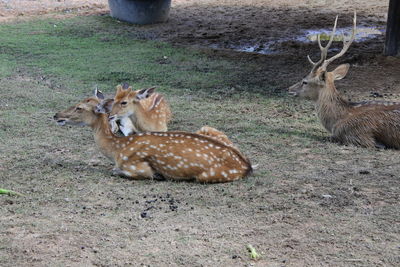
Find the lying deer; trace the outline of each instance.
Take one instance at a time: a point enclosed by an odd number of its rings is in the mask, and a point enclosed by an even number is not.
[[[74,125],[87,125],[92,128],[96,142],[103,154],[115,162],[114,174],[136,179],[150,179],[159,174],[167,178],[178,180],[195,180],[199,182],[227,182],[240,179],[249,174],[252,170],[250,162],[236,149],[206,136],[184,132],[154,132],[140,133],[125,137],[118,137],[113,134],[110,127],[107,114],[96,112],[96,108],[104,97],[97,89],[94,96],[88,98],[62,112],[57,113],[54,118],[59,125],[69,124]]]
[[[348,101],[339,93],[334,84],[334,81],[342,79],[347,75],[350,65],[344,63],[331,72],[327,71],[328,65],[346,53],[355,38],[356,28],[356,14],[354,14],[352,36],[346,41],[343,35],[343,47],[341,51],[331,58],[327,59],[328,50],[332,43],[335,34],[338,16],[336,18],[335,23],[327,45],[324,48],[321,44],[320,36],[318,36],[318,42],[321,52],[321,57],[319,61],[314,63],[308,55],[309,62],[313,65],[311,72],[303,79],[289,88],[289,93],[293,95],[316,101],[316,108],[318,116],[322,124],[332,135],[332,139],[344,144],[348,144],[359,145],[365,147],[384,147],[400,149],[400,103],[380,101],[365,101],[357,103],[353,103]]]
[[[121,121],[122,128],[123,132],[131,132],[125,129],[128,128],[126,122],[129,117],[138,125],[131,131],[139,131],[135,129],[140,129],[139,132],[144,131],[166,131],[167,123],[170,119],[170,114],[169,107],[159,95],[153,94],[155,88],[141,89],[143,90],[132,91],[132,88],[125,85],[118,85],[113,104],[105,109],[110,113],[110,122],[113,124],[117,120]],[[200,130],[195,133],[211,137],[227,145],[233,146],[233,144],[225,134],[218,130],[208,126],[203,126]],[[146,99],[150,99],[152,95],[157,95],[151,99],[153,99],[150,106],[146,109]],[[101,105],[102,106],[108,102],[103,101]]]
[[[155,88],[150,88],[134,91],[128,85],[124,84],[125,85],[118,85],[115,97],[114,96],[113,111],[116,107],[127,110],[126,116],[114,116],[111,111],[110,121],[131,119],[133,127],[132,131],[135,132],[158,131],[162,132],[167,131],[167,125],[171,118],[171,112],[169,106],[163,96],[154,92]]]

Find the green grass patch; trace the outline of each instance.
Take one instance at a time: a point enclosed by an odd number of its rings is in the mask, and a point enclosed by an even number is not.
[[[96,85],[109,91],[116,85],[122,82],[127,82],[137,87],[156,85],[165,90],[179,89],[202,90],[219,90],[233,87],[239,85],[246,89],[246,84],[240,81],[240,74],[248,64],[233,64],[229,60],[212,59],[193,50],[181,48],[177,49],[166,43],[144,40],[140,36],[141,28],[115,22],[107,17],[95,16],[91,17],[79,17],[67,20],[44,20],[14,24],[0,25],[0,32],[2,42],[0,49],[2,55],[0,59],[2,75],[10,75],[10,70],[20,68],[35,75],[41,75],[44,79],[55,78],[57,83],[81,93],[85,92]]]

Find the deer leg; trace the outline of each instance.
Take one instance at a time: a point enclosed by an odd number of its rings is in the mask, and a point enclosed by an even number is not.
[[[112,171],[112,175],[115,176],[130,177],[130,173],[123,170],[120,170],[122,169],[115,167],[117,168],[113,168]]]
[[[220,168],[216,169],[212,168],[210,170],[203,172],[198,176],[196,177],[196,181],[200,182],[209,183],[216,183],[229,182],[240,179],[242,177],[241,172],[241,171],[237,169]]]
[[[154,174],[153,170],[147,162],[138,162],[140,163],[130,164],[124,164],[121,169],[119,168],[114,168],[113,170],[113,174],[133,179],[149,179],[153,178]]]
[[[367,148],[375,148],[377,144],[373,136],[369,135],[359,135],[355,136],[349,135],[351,136],[345,136],[344,138],[340,138],[341,142],[344,144],[348,145],[352,144],[351,145],[361,146]]]

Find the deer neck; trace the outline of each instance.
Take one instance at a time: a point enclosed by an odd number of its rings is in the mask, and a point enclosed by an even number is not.
[[[100,150],[105,156],[111,160],[114,160],[115,154],[116,156],[120,149],[119,146],[119,139],[123,139],[123,137],[119,137],[115,136],[111,130],[108,119],[108,114],[97,114],[97,116],[93,123],[90,125],[93,131],[96,144]]]
[[[133,115],[130,116],[131,119],[136,129],[141,132],[148,130],[143,128],[150,120],[148,112],[145,109],[140,102],[135,107]]]
[[[333,126],[340,120],[347,116],[349,107],[349,103],[343,98],[337,90],[332,80],[326,83],[325,87],[320,91],[319,96],[317,102],[317,110],[318,116],[320,120],[323,125],[328,131],[332,133]]]

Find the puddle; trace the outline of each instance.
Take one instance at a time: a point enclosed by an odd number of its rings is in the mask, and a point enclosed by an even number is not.
[[[265,43],[259,44],[233,45],[228,48],[238,51],[265,54],[277,54],[281,52],[275,48],[280,44],[279,43],[290,41],[296,41],[306,43],[316,42],[318,34],[321,34],[321,40],[329,40],[330,34],[332,29],[321,29],[317,30],[303,30],[303,33],[297,36],[290,38],[281,38]],[[361,27],[357,27],[355,42],[364,42],[371,39],[375,38],[385,33],[384,27],[380,28],[376,27]],[[352,30],[351,26],[346,28],[337,28],[335,36],[333,41],[343,41],[343,33],[347,39]],[[218,45],[213,45],[213,47],[218,49]]]
[[[362,42],[371,39],[375,38],[380,35],[384,35],[384,29],[374,28],[376,27],[357,27],[356,31],[355,42]],[[321,40],[329,40],[331,32],[331,29],[321,29],[319,30],[305,30],[303,36],[298,36],[295,40],[303,42],[313,42],[317,41],[318,35],[319,33],[321,36]],[[347,28],[339,28],[337,29],[334,37],[334,41],[343,41],[343,34],[347,39],[351,33],[352,29],[351,26]]]

